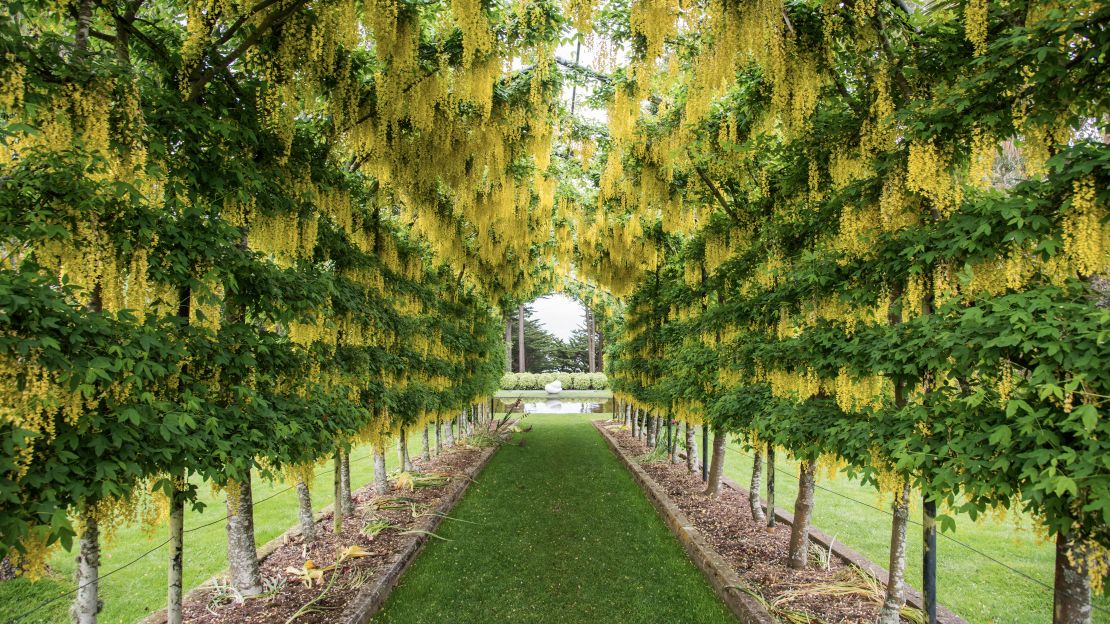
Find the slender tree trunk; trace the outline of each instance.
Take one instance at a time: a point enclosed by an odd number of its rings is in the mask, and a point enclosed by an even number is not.
[[[430,451],[429,425],[425,424],[422,433],[422,458],[424,462],[430,461],[431,456]]]
[[[521,304],[518,309],[518,372],[522,373],[526,372],[525,349],[525,308]]]
[[[385,453],[383,448],[379,444],[375,444],[372,453],[374,469],[374,490],[377,495],[384,495],[388,493],[389,486],[386,469]]]
[[[333,473],[333,495],[334,499],[333,508],[333,531],[335,535],[341,534],[346,508],[342,501],[342,473],[341,449],[336,449],[334,457],[334,461],[335,469]]]
[[[648,417],[648,443],[652,448],[656,448],[658,444],[658,423],[657,418],[649,413]]]
[[[316,535],[314,516],[310,490],[306,483],[302,480],[298,480],[296,487],[298,498],[298,515],[303,542],[307,544],[315,541]]]
[[[1059,532],[1056,539],[1056,555],[1053,604],[1053,624],[1089,624],[1092,620],[1091,592],[1088,571],[1082,557],[1081,547],[1072,539]]]
[[[898,624],[900,620],[900,612],[906,601],[905,593],[906,540],[909,517],[909,502],[910,488],[907,483],[896,495],[892,505],[893,516],[889,557],[889,571],[885,599],[878,618],[878,624]]]
[[[809,533],[814,500],[814,493],[815,479],[814,470],[810,462],[805,461],[800,464],[799,487],[794,509],[794,518],[791,530],[788,565],[791,569],[804,569],[808,567],[810,537]]]
[[[445,423],[445,428],[446,446],[450,447],[455,445],[455,440],[453,427],[454,423],[454,418],[448,419]]]
[[[678,465],[681,461],[678,452],[679,424],[669,416],[667,417],[668,429],[668,435],[669,439],[668,443],[669,447],[669,452],[672,464]]]
[[[725,458],[725,447],[727,436],[723,430],[719,427],[714,427],[713,434],[713,448],[709,474],[709,478],[705,492],[707,496],[714,498],[718,497],[720,493],[723,470],[723,466]]]
[[[399,433],[397,443],[398,467],[399,471],[407,471],[407,459],[405,455],[406,446],[407,446],[406,434],[404,428],[402,427]]]
[[[586,307],[587,333],[588,363],[589,371],[591,374],[596,372],[595,345],[595,323],[593,313],[588,304]]]
[[[230,499],[226,503],[228,518],[226,527],[228,546],[228,559],[232,586],[243,596],[253,596],[262,592],[261,576],[258,563],[253,520],[253,500],[250,473],[248,472],[244,481],[238,484],[238,496],[234,501]]]
[[[77,587],[76,596],[70,612],[73,621],[77,624],[96,624],[97,616],[102,607],[98,594],[100,557],[99,528],[96,520],[87,512],[82,515],[84,526],[79,542],[75,580]]]
[[[749,490],[749,505],[752,517],[754,521],[760,524],[765,524],[766,518],[760,500],[760,495],[762,475],[762,467],[763,463],[762,456],[760,449],[756,448],[754,455],[751,482]],[[769,509],[767,513],[774,514],[773,510]]]
[[[167,584],[167,624],[182,624],[183,620],[182,606],[183,594],[183,525],[185,496],[175,488],[170,501],[169,528],[169,560]]]
[[[442,434],[442,425],[439,417],[437,415],[435,422],[435,452],[437,456],[441,455],[443,451]]]
[[[407,472],[415,472],[415,467],[412,462],[407,431],[405,431],[403,438],[404,442],[403,444],[404,468]]]
[[[631,432],[634,439],[638,439],[639,435],[639,420],[638,415],[634,409],[631,416]]]
[[[768,443],[766,452],[767,460],[767,527],[772,530],[775,528],[777,519],[776,517],[775,494],[775,475],[776,471],[775,464],[775,452],[773,444]]]
[[[340,461],[340,497],[338,500],[342,503],[344,516],[352,516],[354,513],[354,504],[351,486],[350,461],[350,456],[346,449],[341,449]]]
[[[505,367],[506,373],[510,373],[513,371],[512,364],[512,346],[513,342],[512,327],[512,321],[511,314],[506,317],[505,342]]]
[[[685,425],[685,439],[686,461],[688,472],[692,473],[696,472],[698,465],[698,456],[696,443],[695,428],[691,426],[688,421]]]

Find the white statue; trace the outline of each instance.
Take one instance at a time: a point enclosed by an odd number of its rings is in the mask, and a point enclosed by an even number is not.
[[[557,394],[561,393],[562,389],[562,384],[560,380],[556,380],[546,385],[545,384],[545,389],[548,394]]]

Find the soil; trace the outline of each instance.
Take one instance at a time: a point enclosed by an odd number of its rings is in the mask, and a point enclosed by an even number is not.
[[[875,590],[830,594],[833,583],[840,589],[849,578],[852,586],[864,587],[868,584],[858,580],[867,575],[853,569],[834,556],[828,557],[818,553],[819,546],[811,546],[811,566],[805,570],[793,570],[786,566],[791,526],[781,524],[772,529],[752,519],[747,491],[723,487],[720,496],[714,499],[704,495],[705,486],[699,474],[688,472],[685,462],[676,465],[665,460],[639,464],[649,476],[671,499],[712,546],[748,585],[747,589],[763,600],[771,613],[781,621],[799,622],[868,623],[875,622],[886,585],[868,578]],[[649,450],[643,442],[632,437],[630,430],[611,428],[610,432],[630,458],[641,456]]]
[[[417,539],[415,535],[404,535],[403,531],[413,528],[447,493],[450,484],[459,479],[469,479],[484,449],[466,446],[457,446],[428,461],[413,457],[417,474],[450,476],[451,480],[443,485],[418,487],[413,490],[398,490],[392,481],[387,495],[376,497],[370,484],[353,493],[356,508],[355,513],[344,521],[341,533],[337,536],[333,530],[333,516],[329,513],[317,523],[316,540],[307,546],[299,535],[293,537],[259,564],[266,588],[278,587],[275,591],[241,601],[218,588],[195,593],[183,606],[184,621],[207,624],[283,623],[310,601],[323,595],[310,609],[295,620],[299,624],[333,622],[365,584],[384,571],[392,556]],[[370,556],[351,558],[342,564],[340,574],[324,593],[335,573],[326,572],[322,583],[306,586],[296,577],[285,570],[290,567],[301,569],[309,559],[320,568],[335,564],[339,551],[355,545],[362,547]],[[372,537],[363,532],[366,525],[378,520],[400,528],[388,528]]]

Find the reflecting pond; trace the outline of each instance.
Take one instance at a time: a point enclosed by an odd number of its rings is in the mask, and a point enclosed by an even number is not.
[[[599,400],[575,399],[562,400],[558,398],[553,398],[540,399],[530,397],[518,399],[522,404],[524,413],[551,414],[598,413],[610,411],[609,405],[610,399]],[[514,405],[515,401],[502,399],[499,411],[504,410],[506,406]],[[520,412],[520,406],[513,411]]]

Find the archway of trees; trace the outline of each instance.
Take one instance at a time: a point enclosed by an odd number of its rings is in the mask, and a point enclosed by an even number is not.
[[[1057,543],[1056,622],[1091,619],[1090,583],[1106,574],[1110,539],[1110,374],[1105,277],[1110,269],[1110,154],[1105,145],[1110,106],[1110,6],[1101,1],[707,0],[512,0],[59,0],[7,3],[0,12],[0,550],[33,575],[51,549],[76,543],[81,559],[74,619],[96,621],[100,541],[122,522],[169,520],[172,544],[170,607],[181,600],[181,515],[204,479],[227,492],[233,584],[246,596],[262,591],[252,553],[250,476],[260,472],[293,482],[321,460],[343,466],[353,443],[368,442],[380,456],[386,442],[487,400],[506,369],[508,320],[522,303],[558,286],[593,304],[616,397],[630,410],[672,417],[739,438],[757,452],[789,452],[812,485],[818,466],[847,465],[894,501],[887,619],[902,604],[905,526],[912,491],[921,494],[926,524],[951,522],[950,512],[1021,508]],[[799,528],[797,565],[804,566],[805,534]]]

